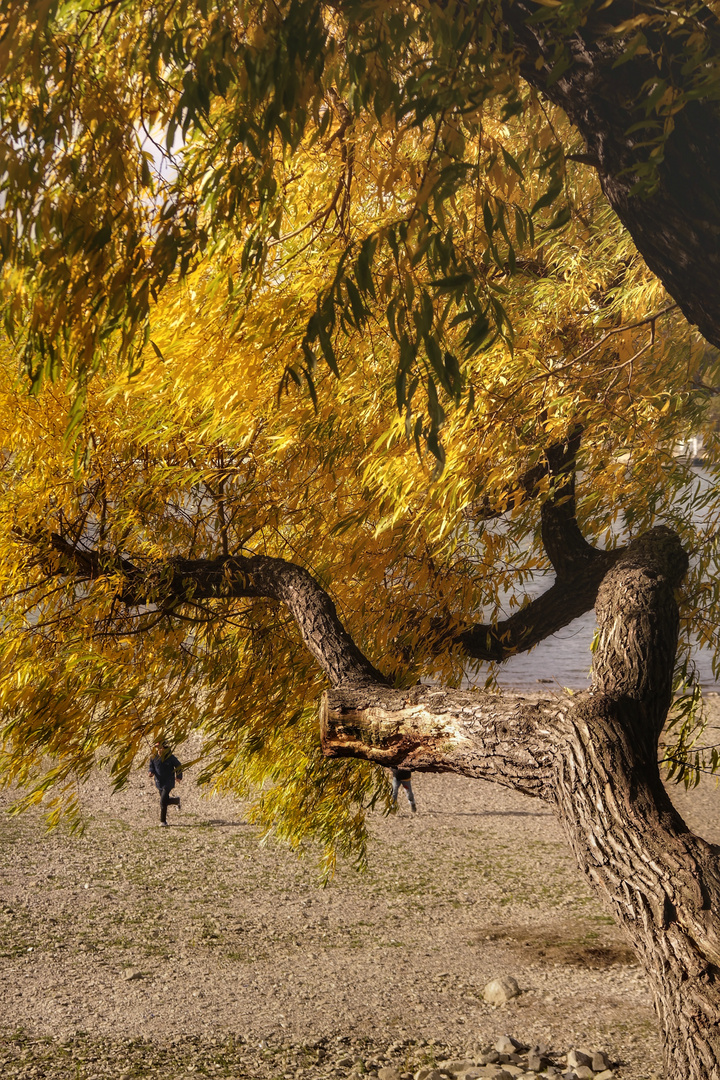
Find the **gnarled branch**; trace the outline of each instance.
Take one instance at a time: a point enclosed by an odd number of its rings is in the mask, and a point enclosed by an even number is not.
[[[551,492],[541,508],[541,535],[546,552],[557,577],[551,588],[504,621],[494,624],[478,624],[454,633],[451,640],[462,647],[468,656],[480,660],[500,662],[519,652],[528,650],[593,607],[601,581],[622,555],[623,549],[605,551],[595,548],[585,540],[577,523],[575,495],[575,464],[583,429],[577,424],[569,434],[565,443],[552,444],[545,452],[544,475],[551,476]]]
[[[121,575],[122,583],[118,599],[128,607],[154,605],[169,610],[181,603],[207,599],[263,597],[282,602],[296,621],[305,644],[333,685],[360,685],[368,682],[384,684],[385,678],[362,653],[343,626],[331,597],[305,569],[285,560],[263,556],[220,556],[214,559],[196,559],[172,558],[146,571],[126,559],[106,556],[74,546],[54,532],[50,538],[52,549],[60,553],[64,567],[74,563],[76,569],[89,578],[112,573]]]

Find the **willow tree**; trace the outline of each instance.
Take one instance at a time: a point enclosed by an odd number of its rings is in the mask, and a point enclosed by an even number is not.
[[[2,364],[2,776],[51,801],[101,759],[121,783],[155,734],[203,733],[206,781],[245,793],[260,783],[255,815],[296,845],[309,836],[363,858],[363,803],[383,797],[382,764],[484,776],[545,800],[560,818],[580,865],[631,937],[650,980],[662,1027],[669,1080],[719,1075],[720,963],[717,850],[687,830],[660,783],[658,746],[673,699],[673,680],[688,682],[690,631],[717,647],[719,589],[713,575],[719,506],[712,488],[688,497],[688,477],[672,449],[701,424],[714,384],[718,331],[718,29],[712,4],[549,2],[219,4],[201,0],[88,4],[26,1],[6,9],[0,37],[4,350]],[[599,626],[590,693],[535,702],[492,690],[458,690],[463,675],[529,648],[596,604]],[[681,698],[666,758],[681,776],[693,767]],[[528,573],[552,569],[555,583],[532,603],[522,600]]]

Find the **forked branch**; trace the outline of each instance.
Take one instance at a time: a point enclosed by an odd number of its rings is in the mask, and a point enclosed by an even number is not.
[[[624,548],[606,551],[593,547],[583,537],[576,518],[575,483],[575,465],[583,428],[576,424],[564,443],[553,444],[545,451],[545,460],[525,475],[529,482],[536,484],[545,476],[550,476],[550,494],[541,508],[541,535],[548,558],[557,576],[552,587],[506,620],[493,624],[477,624],[455,633],[451,640],[462,647],[468,656],[479,660],[500,662],[519,652],[528,650],[593,607],[601,581],[623,553]]]
[[[546,701],[532,701],[522,696],[473,692],[418,685],[406,691],[369,685],[355,690],[339,687],[324,694],[320,712],[323,746],[327,756],[357,756],[386,765],[406,764],[409,768],[450,771],[493,780],[552,801],[555,797],[552,780],[563,740],[577,737],[578,718],[588,711],[599,714],[621,708],[633,753],[657,773],[657,742],[670,702],[678,623],[674,591],[686,571],[688,560],[675,533],[659,526],[634,542],[616,561],[601,586],[597,609],[601,635],[594,659],[592,695],[575,698],[556,696]]]

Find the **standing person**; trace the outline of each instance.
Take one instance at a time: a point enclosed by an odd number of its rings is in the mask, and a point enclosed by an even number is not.
[[[160,794],[160,826],[167,827],[166,817],[168,804],[176,805],[180,810],[181,802],[180,797],[171,797],[170,793],[174,787],[176,781],[182,781],[182,767],[180,762],[171,752],[166,741],[162,740],[155,743],[153,749],[153,755],[149,762],[149,775],[154,778],[155,784]]]
[[[411,785],[411,771],[406,769],[391,767],[392,781],[392,791],[391,800],[396,806],[399,789],[401,785],[405,790],[412,813],[416,813],[417,809],[414,796]]]

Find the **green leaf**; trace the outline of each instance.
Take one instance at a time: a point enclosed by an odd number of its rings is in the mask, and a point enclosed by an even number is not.
[[[501,146],[501,150],[503,157],[506,166],[513,170],[519,177],[524,182],[525,177],[522,169],[515,157],[506,150],[504,146]]]
[[[516,206],[514,211],[515,221],[515,229],[517,241],[519,247],[524,247],[527,237],[524,213]]]
[[[333,347],[331,338],[327,331],[323,325],[319,325],[317,334],[326,362],[335,376],[339,378],[340,376],[336,355]]]
[[[356,264],[356,276],[359,287],[366,293],[376,300],[376,294],[372,274],[372,267],[375,251],[377,247],[378,239],[375,235],[366,238],[362,245]]]
[[[443,278],[430,280],[429,285],[434,288],[439,292],[456,292],[462,289],[474,279],[470,273],[459,273],[457,274],[448,276]]]
[[[439,401],[435,382],[431,375],[428,378],[428,409],[432,422],[436,429],[439,429],[445,419],[445,414]]]
[[[460,366],[457,358],[453,352],[446,351],[444,355],[445,376],[446,382],[453,396],[458,397],[462,386],[462,379]]]
[[[472,356],[486,344],[489,336],[491,327],[487,312],[481,312],[474,320],[463,339],[463,346],[468,356]]]
[[[570,205],[567,204],[557,211],[557,212],[552,219],[544,228],[548,230],[558,229],[565,225],[570,220],[572,211]]]
[[[422,457],[420,438],[422,434],[422,417],[417,417],[414,428],[413,436],[418,457]]]
[[[568,50],[564,49],[560,56],[555,62],[547,78],[547,86],[549,87],[555,84],[569,68],[572,62],[572,58]]]
[[[347,278],[345,283],[353,315],[353,319],[356,327],[360,329],[363,325],[366,319],[366,309],[363,303],[358,290],[352,279]]]
[[[533,217],[539,210],[550,206],[557,198],[563,190],[563,181],[555,179],[550,185],[546,191],[534,204],[530,211],[530,217]]]

